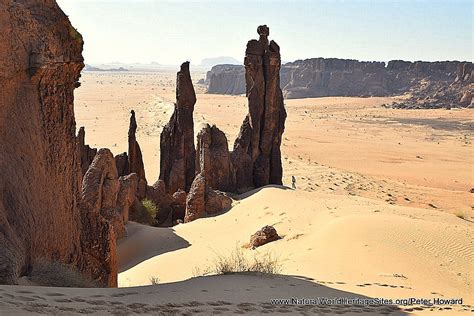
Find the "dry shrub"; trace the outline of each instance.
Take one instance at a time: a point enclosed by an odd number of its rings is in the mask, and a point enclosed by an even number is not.
[[[252,252],[253,256],[252,258],[248,258],[245,254],[243,248],[237,246],[229,255],[219,255],[215,258],[210,266],[203,269],[195,267],[193,273],[196,276],[200,276],[212,274],[226,274],[248,272],[256,272],[268,274],[278,274],[281,270],[281,264],[278,259],[273,256],[269,253],[265,253],[260,255],[256,252]]]

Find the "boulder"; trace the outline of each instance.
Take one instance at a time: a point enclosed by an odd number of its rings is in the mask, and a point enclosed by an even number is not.
[[[210,187],[206,187],[205,206],[206,213],[211,214],[219,213],[226,211],[230,209],[232,205],[232,199],[227,195],[223,192],[215,190]]]
[[[222,192],[214,190],[208,186],[206,179],[201,172],[195,178],[186,199],[186,207],[184,219],[184,223],[190,222],[199,218],[203,217],[207,214],[213,214],[229,210],[232,204],[232,199]]]
[[[202,174],[198,174],[195,178],[193,182],[190,190],[187,197],[186,204],[186,210],[184,220],[185,223],[190,222],[204,216],[206,212],[205,207],[206,183],[204,176]]]
[[[189,62],[186,62],[181,65],[181,70],[177,73],[176,100],[174,111],[169,121],[165,126],[160,136],[160,172],[159,179],[163,180],[168,193],[172,194],[179,189],[188,192],[194,179],[195,173],[195,158],[196,154],[194,144],[194,133],[193,114],[196,97],[189,70]]]
[[[254,249],[267,243],[280,239],[280,237],[277,232],[273,226],[267,226],[269,225],[265,226],[250,237],[250,244],[249,244],[252,249]]]

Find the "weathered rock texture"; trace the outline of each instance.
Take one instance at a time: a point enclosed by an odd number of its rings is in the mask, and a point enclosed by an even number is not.
[[[128,135],[128,162],[127,164],[128,170],[127,174],[136,173],[138,177],[138,186],[137,197],[141,198],[145,197],[147,184],[143,160],[141,150],[136,138],[137,123],[136,122],[135,113],[132,109],[131,113],[129,130]]]
[[[177,73],[176,98],[175,108],[170,120],[164,128],[160,136],[160,174],[159,179],[163,180],[165,185],[166,191],[172,194],[179,189],[189,191],[195,175],[195,158],[193,112],[196,99],[194,88],[191,79],[189,69],[189,62],[186,62],[181,65],[181,70]]]
[[[83,212],[79,206],[80,181],[82,177],[80,156],[78,152],[73,109],[73,89],[77,87],[83,60],[81,53],[83,44],[80,34],[73,28],[54,0],[39,0],[21,1],[5,0],[0,2],[0,206],[0,283],[14,284],[20,276],[27,274],[31,266],[42,260],[52,260],[73,265],[104,285],[116,286],[115,242],[111,237],[111,230],[108,223],[95,213]],[[94,248],[94,242],[90,236],[98,238],[101,248]]]
[[[249,106],[249,113],[242,124],[240,133],[235,142],[232,154],[232,162],[235,175],[237,192],[243,192],[255,187],[259,187],[270,184],[282,184],[282,170],[280,146],[286,118],[282,92],[280,88],[280,67],[281,63],[279,47],[274,41],[268,42],[269,28],[264,25],[258,27],[259,40],[252,40],[248,42],[246,52],[245,63],[247,95]]]
[[[250,241],[250,245],[249,243],[250,248],[254,249],[267,243],[280,239],[280,237],[277,232],[275,228],[272,226],[267,226],[269,225],[262,227],[262,229],[261,229],[251,236]]]
[[[473,79],[471,62],[448,61],[442,62],[412,62],[397,60],[393,60],[387,63],[381,62],[366,62],[354,60],[330,58],[311,58],[313,59],[300,60],[283,65],[281,71],[281,86],[285,99],[298,98],[340,96],[389,96],[409,93],[413,96],[400,106],[404,107],[425,108],[468,106],[472,103]],[[243,94],[245,87],[241,84],[244,79],[244,66],[239,66],[218,65],[213,67],[207,75],[208,93]]]
[[[83,178],[80,204],[83,214],[82,223],[84,228],[89,228],[83,230],[82,243],[83,243],[85,267],[91,274],[110,275],[112,279],[102,279],[102,283],[112,284],[117,285],[116,239],[125,236],[125,229],[122,217],[117,210],[117,197],[120,185],[118,179],[115,163],[112,153],[107,149],[100,149]],[[106,266],[101,268],[106,271],[96,271],[97,261],[97,254],[100,254],[99,258],[105,258]]]
[[[186,198],[186,207],[184,219],[185,223],[193,221],[206,215],[220,212],[228,210],[231,207],[232,199],[223,193],[212,189],[206,183],[206,178],[201,174],[197,174],[193,182],[191,188]]]
[[[196,163],[196,173],[200,173],[206,178],[206,182],[208,186],[214,189],[224,191],[233,191],[235,187],[235,173],[234,175],[227,139],[225,134],[214,125],[212,127],[207,123],[197,136]]]
[[[88,145],[85,144],[85,131],[84,127],[80,127],[77,137],[77,143],[79,154],[81,166],[82,175],[84,175],[92,162],[97,152],[97,148],[92,148]]]

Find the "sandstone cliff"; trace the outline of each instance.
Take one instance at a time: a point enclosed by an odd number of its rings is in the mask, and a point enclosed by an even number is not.
[[[83,236],[110,236],[110,226],[96,214],[83,212],[79,206],[79,193],[82,177],[80,156],[75,135],[75,123],[73,107],[73,92],[78,83],[80,72],[84,65],[81,53],[83,44],[82,37],[71,25],[67,17],[53,0],[42,0],[20,1],[6,0],[0,2],[0,199],[0,283],[14,284],[20,276],[27,274],[34,264],[41,260],[57,261],[73,265],[103,285],[116,286],[115,252],[115,240],[104,239],[100,241],[103,247],[99,250]]]
[[[412,62],[397,60],[390,61],[386,64],[382,62],[365,62],[354,60],[330,58],[311,58],[313,59],[300,60],[283,65],[281,71],[281,86],[285,99],[298,98],[340,96],[389,96],[410,94],[411,98],[398,106],[419,108],[462,106],[467,106],[471,104],[473,87],[472,63],[455,61],[435,62]],[[208,73],[206,79],[209,93],[232,94],[241,94],[245,92],[245,87],[242,83],[245,75],[243,66],[216,65]]]

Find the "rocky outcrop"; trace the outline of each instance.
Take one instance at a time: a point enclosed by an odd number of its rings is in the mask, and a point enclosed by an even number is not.
[[[82,173],[80,156],[78,151],[73,106],[74,88],[79,86],[78,80],[83,66],[82,49],[83,43],[81,35],[72,27],[66,16],[53,0],[41,0],[19,1],[0,1],[0,227],[0,283],[13,284],[39,261],[55,261],[75,266],[102,285],[116,286],[117,274],[115,251],[115,243],[109,223],[99,214],[82,209],[79,205]]]
[[[304,60],[299,60],[283,65],[280,72],[281,76],[281,86],[285,99],[298,98],[341,96],[365,97],[372,96],[390,96],[408,94],[412,96],[400,106],[418,108],[467,106],[471,104],[473,87],[472,82],[472,63],[455,61],[435,62],[410,61],[392,60],[387,63],[381,62],[367,62],[347,59],[327,58],[313,58]],[[241,83],[244,79],[244,66],[217,65],[208,73],[206,82],[209,93],[234,94],[242,94],[242,87]]]
[[[166,188],[164,180],[157,180],[152,186],[148,186],[146,192],[146,197],[152,201],[157,207],[159,211],[157,216],[156,221],[159,226],[172,226],[172,207],[173,199],[172,194],[166,192]]]
[[[258,27],[259,40],[252,40],[248,42],[246,51],[245,64],[247,92],[249,107],[249,112],[242,125],[239,135],[234,144],[234,150],[232,154],[232,163],[235,174],[237,192],[243,192],[255,187],[259,187],[269,184],[282,184],[282,171],[280,145],[286,118],[282,92],[280,88],[280,67],[281,63],[279,47],[274,41],[268,42],[269,28],[264,25]]]
[[[185,223],[193,221],[199,218],[203,217],[207,214],[212,214],[228,210],[232,204],[232,199],[222,192],[214,190],[206,184],[206,179],[202,174],[198,174],[195,178],[186,199],[186,207],[184,219]]]
[[[140,147],[136,139],[136,135],[137,125],[134,110],[131,110],[130,124],[129,128],[128,137],[128,170],[127,174],[135,173],[138,177],[138,181],[137,196],[140,198],[144,198],[146,193],[146,189],[147,183],[145,173],[144,165],[141,151]]]
[[[189,62],[186,62],[181,65],[181,70],[177,73],[176,98],[175,108],[170,120],[163,129],[160,138],[160,174],[159,179],[163,180],[167,191],[172,194],[179,189],[189,191],[195,175],[195,158],[193,112],[196,99],[194,88],[191,79],[189,69]]]
[[[275,228],[272,226],[267,226],[269,225],[262,227],[262,229],[261,229],[251,236],[249,244],[250,248],[254,249],[267,243],[280,239],[280,237],[277,232]]]
[[[92,162],[97,152],[97,148],[91,148],[90,146],[85,144],[85,131],[84,127],[80,127],[77,137],[77,143],[79,154],[81,167],[82,175],[84,175]]]
[[[215,94],[226,94],[237,95],[244,94],[246,90],[245,75],[245,71],[243,66],[239,65],[231,65],[225,64],[223,65],[217,65],[212,67],[210,71],[207,72],[205,81],[203,83],[208,86],[208,93]]]
[[[196,165],[196,173],[200,173],[206,178],[206,182],[208,186],[214,189],[224,191],[233,191],[235,187],[235,174],[234,174],[226,135],[214,125],[212,127],[207,123],[202,129],[197,136]]]
[[[187,194],[183,190],[179,190],[173,194],[172,197],[172,202],[171,207],[173,212],[172,215],[172,223],[173,225],[177,223],[178,221],[183,222],[184,222],[185,213],[186,207],[186,202]]]
[[[187,197],[186,204],[186,211],[184,221],[185,223],[190,222],[204,216],[206,212],[205,207],[205,202],[206,184],[204,176],[198,174],[195,178],[193,182],[190,190]]]
[[[114,159],[112,153],[107,149],[100,149],[83,178],[80,203],[83,214],[83,218],[82,222],[84,227],[82,240],[85,251],[84,256],[86,269],[91,269],[91,273],[98,273],[89,267],[94,267],[97,253],[102,257],[106,257],[108,263],[100,274],[105,276],[112,275],[106,279],[99,280],[103,283],[116,286],[117,282],[116,247],[116,238],[124,237],[125,229],[121,214],[117,210],[117,197],[119,189],[119,183]],[[96,226],[103,227],[99,230]]]

